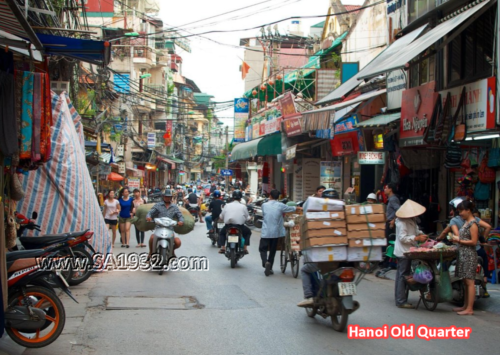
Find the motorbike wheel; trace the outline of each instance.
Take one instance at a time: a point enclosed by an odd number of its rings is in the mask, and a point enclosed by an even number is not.
[[[338,314],[334,316],[331,316],[332,327],[333,327],[335,331],[342,332],[344,331],[347,324],[348,318],[348,312],[340,300],[340,308]]]
[[[308,317],[313,318],[317,315],[318,308],[316,307],[309,307],[305,308],[305,309]]]
[[[230,252],[230,262],[231,268],[235,268],[237,262],[236,251],[235,249],[231,249]]]
[[[280,266],[282,273],[285,273],[287,265],[288,260],[287,259],[287,254],[285,250],[281,250],[280,257]]]
[[[22,346],[29,348],[38,348],[47,346],[56,340],[62,332],[65,324],[65,312],[64,307],[58,296],[46,288],[38,286],[35,286],[26,288],[26,296],[37,299],[33,306],[44,310],[46,319],[52,324],[52,327],[45,325],[41,328],[35,331],[31,330],[21,330],[7,327],[6,331],[13,341]],[[20,289],[9,298],[9,306],[23,305],[24,297]]]
[[[253,222],[255,227],[258,228],[262,228],[262,220],[256,217],[254,217],[254,221]]]
[[[294,250],[291,254],[291,259],[290,257],[292,276],[295,278],[297,278],[299,273],[299,260],[298,253],[295,251]]]
[[[68,285],[74,286],[82,283],[87,280],[91,276],[94,266],[94,262],[92,256],[86,251],[88,250],[77,248],[79,249],[72,249],[75,256],[75,260],[76,259],[80,260],[75,262],[76,265],[83,265],[85,268],[71,270],[71,277],[68,281]]]
[[[167,249],[162,247],[159,247],[159,253],[161,256],[161,261],[160,266],[159,275],[162,275],[164,270],[165,265],[169,264],[168,263],[167,256]]]
[[[430,289],[429,285],[426,286],[428,287],[424,287],[420,289],[420,294],[422,302],[427,310],[431,311],[435,310],[438,304],[437,291],[437,289]],[[430,294],[430,299],[426,299],[426,295]]]

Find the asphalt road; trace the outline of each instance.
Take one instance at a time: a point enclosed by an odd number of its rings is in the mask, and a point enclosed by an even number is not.
[[[393,304],[393,281],[378,279],[370,275],[358,285],[357,299],[362,307],[349,317],[349,324],[357,324],[362,327],[381,327],[385,325],[406,324],[425,325],[435,327],[471,327],[472,333],[469,340],[443,339],[427,341],[423,339],[353,340],[347,338],[347,332],[339,333],[333,330],[329,320],[307,317],[304,310],[295,306],[303,297],[300,279],[294,279],[289,269],[283,275],[279,270],[279,258],[274,268],[275,274],[268,277],[264,275],[258,252],[259,234],[256,230],[251,239],[250,254],[241,259],[236,268],[231,270],[228,260],[213,247],[206,236],[206,227],[199,222],[193,232],[181,237],[183,244],[176,256],[206,256],[209,260],[209,271],[168,272],[160,277],[157,272],[125,271],[108,272],[98,276],[96,285],[90,293],[91,305],[84,319],[84,327],[80,330],[81,340],[94,355],[129,354],[330,354],[425,354],[438,352],[444,354],[496,353],[500,319],[498,315],[478,310],[473,317],[460,317],[451,311],[452,305],[440,304],[434,313],[421,308],[417,310],[398,309]],[[115,248],[115,253],[146,251],[136,248],[134,240],[130,249]],[[134,304],[141,306],[147,305],[154,309],[120,309]],[[416,293],[409,300],[416,302]],[[132,240],[136,236],[132,230]]]

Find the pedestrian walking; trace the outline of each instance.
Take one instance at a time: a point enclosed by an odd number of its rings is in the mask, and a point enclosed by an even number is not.
[[[115,198],[115,192],[112,190],[110,190],[104,202],[104,207],[103,214],[105,221],[106,226],[106,230],[112,229],[112,245],[114,245],[116,238],[116,233],[118,221],[118,216],[120,212],[120,204]]]
[[[132,213],[135,215],[138,207],[143,204],[145,204],[144,200],[141,196],[140,190],[138,189],[134,189],[133,193],[134,197],[133,204],[134,205]],[[145,233],[144,231],[139,231],[135,225],[135,231],[137,243],[138,245],[135,247],[145,247],[144,241]]]
[[[122,244],[121,247],[129,248],[131,222],[131,220],[133,213],[133,200],[130,196],[130,192],[128,187],[124,187],[120,192],[119,198],[118,200],[120,204],[119,223]]]
[[[270,192],[270,200],[267,202],[262,204],[263,222],[261,233],[261,238],[259,246],[259,250],[261,257],[262,265],[265,269],[265,275],[268,276],[274,273],[272,269],[277,248],[278,238],[285,236],[285,232],[283,216],[284,213],[295,212],[297,208],[293,206],[288,206],[277,201],[279,197],[280,193],[277,189]]]
[[[396,238],[394,252],[397,258],[397,271],[395,283],[395,300],[397,308],[414,308],[412,304],[408,303],[406,288],[406,281],[405,276],[409,275],[411,271],[411,260],[405,257],[404,253],[409,251],[410,247],[414,246],[419,242],[423,242],[427,240],[427,236],[422,233],[417,224],[416,218],[426,212],[426,208],[409,199],[395,212]]]

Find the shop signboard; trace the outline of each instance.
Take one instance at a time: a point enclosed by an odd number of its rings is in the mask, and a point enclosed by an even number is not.
[[[324,161],[320,163],[320,184],[328,188],[332,188],[340,192],[342,189],[342,161]]]
[[[353,114],[353,115],[335,124],[335,135],[339,134],[344,133],[352,132],[357,130],[356,125],[357,125],[359,121],[358,116],[357,114]]]
[[[245,142],[245,130],[246,122],[249,117],[249,100],[246,98],[235,98],[234,101],[234,142]]]
[[[303,191],[304,197],[314,195],[316,191],[316,187],[319,186],[320,178],[320,164],[321,160],[312,158],[310,159],[303,159],[302,169],[303,173]]]
[[[385,152],[361,152],[361,151],[357,153],[358,159],[358,163],[361,165],[384,165],[385,163]]]
[[[118,163],[119,170],[119,174],[125,174],[126,166],[125,167],[125,162],[122,162]]]
[[[484,79],[465,85],[466,91],[466,98],[465,111],[466,117],[467,133],[479,132],[495,128],[496,92],[496,77],[492,77]],[[454,115],[457,109],[458,104],[460,100],[460,96],[462,92],[463,86],[462,86],[439,92],[443,101],[443,108],[449,92],[451,96],[451,110],[450,115]]]
[[[297,145],[294,145],[294,146],[287,148],[286,153],[286,160],[290,160],[296,157],[296,151]]]
[[[302,201],[304,200],[303,195],[303,168],[302,164],[295,164],[293,168],[293,199],[296,201]]]
[[[254,123],[252,126],[252,139],[256,139],[260,137],[260,124],[258,123]]]
[[[154,149],[156,146],[156,133],[152,132],[148,132],[150,133],[147,133],[147,145],[149,149]]]
[[[116,151],[116,156],[119,157],[123,157],[124,155],[124,146],[122,145],[118,145]]]
[[[281,122],[281,118],[276,118],[265,122],[265,135],[267,135],[280,131]]]
[[[140,178],[128,178],[128,187],[133,190],[133,189],[138,188],[136,189],[140,188]]]
[[[333,156],[342,156],[354,154],[360,151],[365,150],[364,138],[361,130],[357,129],[356,130],[341,134],[335,136],[333,140],[330,140],[330,143]]]
[[[297,113],[294,101],[291,92],[287,92],[281,100],[280,98],[281,111],[284,118],[286,118],[294,115]]]
[[[436,83],[433,81],[424,85],[403,91],[401,113],[400,136],[400,147],[419,146],[423,146],[426,144],[423,140],[424,133],[429,124],[438,99],[439,94],[435,92]]]
[[[401,108],[402,96],[403,91],[406,89],[406,77],[405,73],[400,70],[394,71],[388,74],[387,79],[387,106],[388,110],[398,109]]]
[[[288,138],[289,137],[290,137],[302,134],[302,129],[301,124],[299,119],[300,115],[298,115],[299,117],[295,117],[289,118],[284,120],[284,128]]]

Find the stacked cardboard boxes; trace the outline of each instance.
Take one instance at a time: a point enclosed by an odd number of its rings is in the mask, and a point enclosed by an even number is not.
[[[385,237],[385,210],[383,205],[377,204],[369,204],[367,205],[349,205],[345,206],[347,225],[348,248],[347,261],[377,261],[382,260],[382,247],[387,245],[387,241]]]

